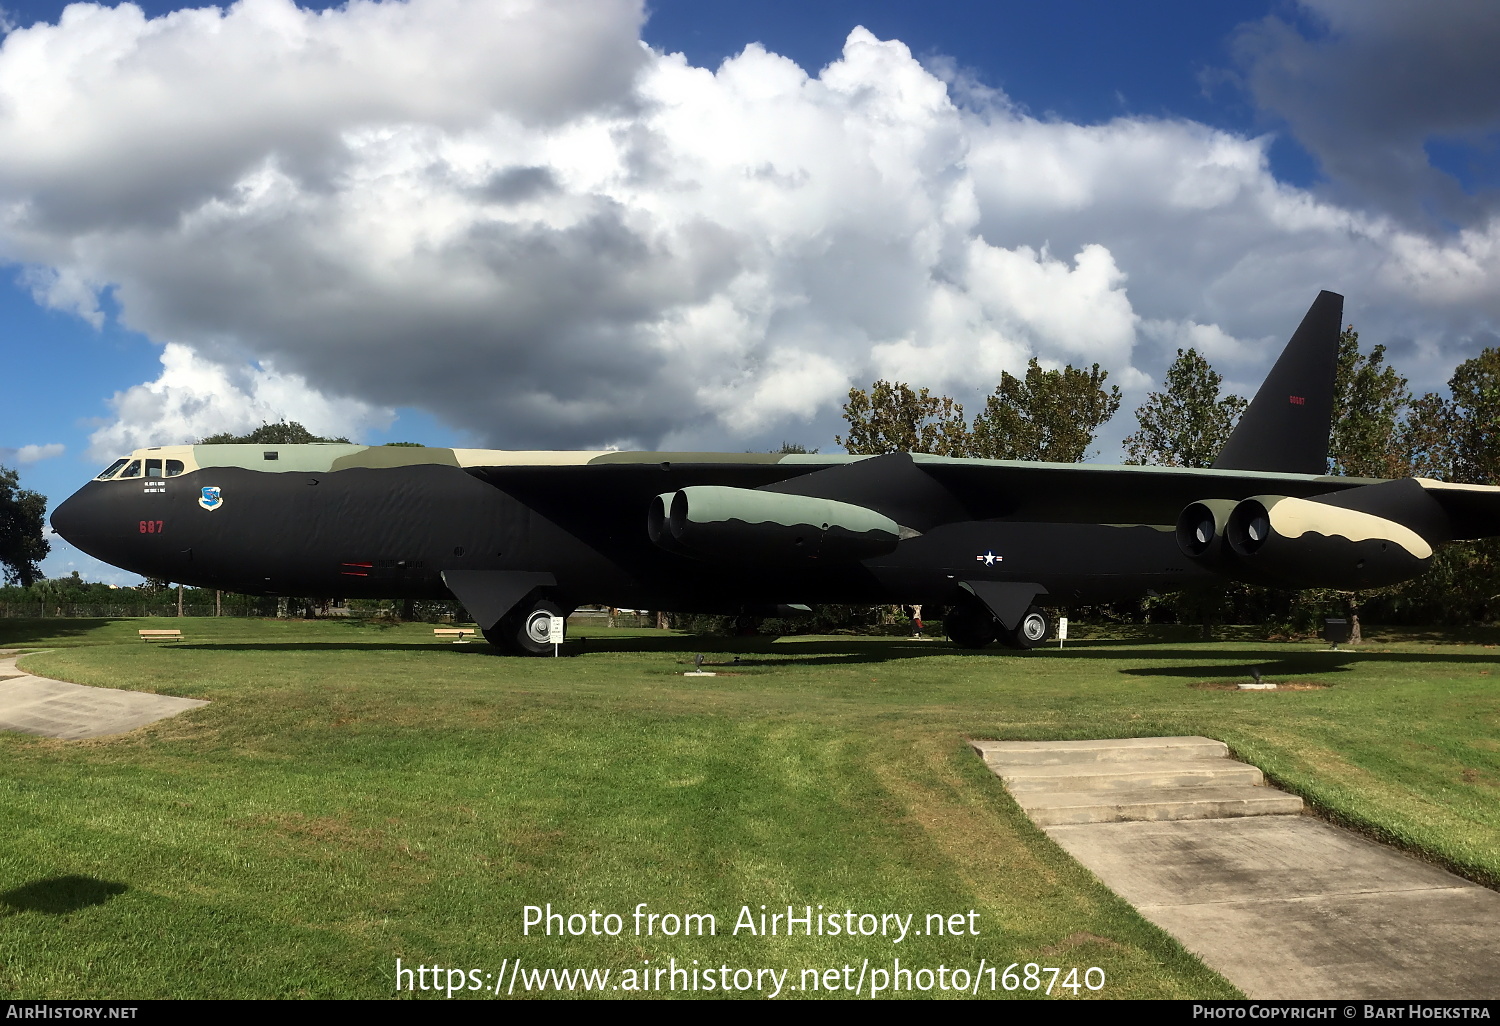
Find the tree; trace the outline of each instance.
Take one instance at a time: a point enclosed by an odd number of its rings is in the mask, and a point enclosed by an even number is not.
[[[1069,365],[1061,370],[1043,370],[1035,357],[1029,361],[1024,380],[1003,371],[1001,382],[972,423],[967,455],[985,458],[1061,462],[1083,461],[1099,427],[1115,415],[1121,400],[1118,386],[1103,387],[1109,373],[1095,364],[1087,371]]]
[[[1458,366],[1449,381],[1451,400],[1431,392],[1412,402],[1398,435],[1397,446],[1409,474],[1461,483],[1500,484],[1500,353],[1500,349],[1490,348]],[[1377,595],[1386,613],[1408,622],[1467,624],[1494,619],[1500,612],[1500,539],[1490,538],[1440,546],[1429,569],[1422,576]]]
[[[835,442],[852,454],[875,455],[899,452],[919,452],[947,456],[963,456],[967,452],[968,432],[961,405],[947,396],[933,396],[926,387],[915,391],[904,383],[877,380],[868,391],[851,387],[842,411],[850,430],[848,437],[836,437]]]
[[[1449,423],[1453,449],[1452,480],[1480,484],[1500,484],[1500,348],[1492,347],[1459,365],[1449,382],[1452,397]]]
[[[227,432],[211,435],[200,440],[197,444],[248,444],[287,445],[326,442],[349,443],[348,439],[343,437],[335,438],[316,436],[298,422],[282,420],[276,423],[267,422],[245,435],[237,435]]]
[[[1500,349],[1490,348],[1459,365],[1448,382],[1452,399],[1430,392],[1410,402],[1395,437],[1394,448],[1404,474],[1461,483],[1500,484],[1500,392]]]
[[[1222,378],[1194,348],[1180,349],[1165,375],[1162,391],[1151,393],[1135,413],[1140,430],[1124,439],[1128,464],[1199,468],[1210,467],[1249,402],[1235,394],[1221,395]],[[1154,601],[1154,607],[1174,613],[1180,622],[1198,622],[1205,638],[1210,637],[1214,624],[1227,621],[1246,592],[1263,590],[1222,580],[1196,588],[1171,593]]]
[[[1402,451],[1400,421],[1411,400],[1406,379],[1384,362],[1385,345],[1376,345],[1367,356],[1359,352],[1358,333],[1350,324],[1340,335],[1329,447],[1329,473],[1355,477],[1378,478],[1399,478],[1409,474],[1409,462]]]
[[[1178,349],[1176,358],[1166,373],[1163,391],[1151,393],[1135,413],[1140,429],[1125,439],[1128,464],[1199,468],[1210,467],[1249,402],[1238,395],[1220,395],[1222,378],[1194,348]]]
[[[1401,467],[1406,475],[1447,480],[1452,480],[1454,457],[1453,411],[1450,403],[1440,394],[1429,392],[1412,401],[1398,430],[1395,445]]]
[[[815,448],[810,450],[801,444],[787,441],[784,441],[779,448],[769,451],[773,454],[785,455],[796,454],[817,454],[819,450]]]
[[[50,550],[50,545],[43,535],[46,499],[37,492],[20,489],[17,471],[0,466],[0,563],[5,581],[27,587],[43,577],[38,563]]]

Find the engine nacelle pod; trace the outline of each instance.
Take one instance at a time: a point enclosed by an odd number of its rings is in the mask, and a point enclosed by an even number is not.
[[[1221,569],[1229,560],[1225,554],[1224,534],[1229,517],[1237,504],[1237,500],[1209,499],[1192,503],[1184,509],[1177,522],[1175,535],[1181,551],[1192,560],[1212,569]]]
[[[677,554],[724,562],[793,565],[808,563],[853,562],[892,552],[902,537],[902,530],[893,520],[865,507],[819,498],[721,486],[691,486],[655,497],[648,514],[647,532],[655,544]]]
[[[1364,512],[1311,500],[1281,496],[1253,496],[1236,505],[1223,528],[1227,574],[1256,583],[1270,583],[1292,588],[1321,587],[1349,590],[1383,587],[1410,579],[1425,571],[1434,553],[1431,545],[1415,531],[1391,520]]]

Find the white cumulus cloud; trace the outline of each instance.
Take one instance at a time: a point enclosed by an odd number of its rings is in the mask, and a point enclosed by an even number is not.
[[[108,401],[116,418],[91,434],[89,455],[97,460],[120,456],[138,447],[192,442],[207,435],[223,432],[243,433],[270,421],[297,420],[315,434],[334,438],[364,428],[384,428],[394,420],[394,413],[350,399],[331,399],[311,389],[299,376],[280,373],[268,366],[226,366],[205,360],[185,345],[168,343],[162,353],[162,374],[155,380],[117,393]]]
[[[59,456],[67,450],[63,443],[48,443],[46,444],[29,444],[18,447],[0,447],[0,464],[8,465],[33,463]]]

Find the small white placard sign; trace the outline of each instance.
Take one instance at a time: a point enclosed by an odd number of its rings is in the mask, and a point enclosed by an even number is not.
[[[1065,617],[1060,617],[1057,622],[1057,636],[1060,641],[1068,639],[1068,619]]]
[[[555,645],[561,645],[564,641],[564,633],[566,621],[564,617],[553,616],[550,618],[548,642]]]

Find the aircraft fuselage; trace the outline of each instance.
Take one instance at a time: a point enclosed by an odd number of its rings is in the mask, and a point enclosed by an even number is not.
[[[815,602],[936,604],[953,601],[956,580],[1038,581],[1056,601],[1105,601],[1212,577],[1182,556],[1168,526],[989,521],[951,522],[900,542],[890,554],[853,563],[774,568],[705,562],[663,551],[649,541],[644,527],[647,505],[654,495],[693,484],[720,483],[751,489],[810,473],[815,465],[757,464],[677,464],[643,475],[639,464],[600,465],[580,487],[577,474],[559,474],[544,503],[573,511],[566,525],[463,468],[436,464],[267,472],[236,466],[200,467],[175,476],[92,481],[55,511],[57,531],[95,557],[144,576],[251,594],[434,599],[451,597],[442,575],[446,570],[550,572],[567,601],[629,607],[729,611],[748,605]],[[217,502],[204,502],[203,488],[217,489]]]

